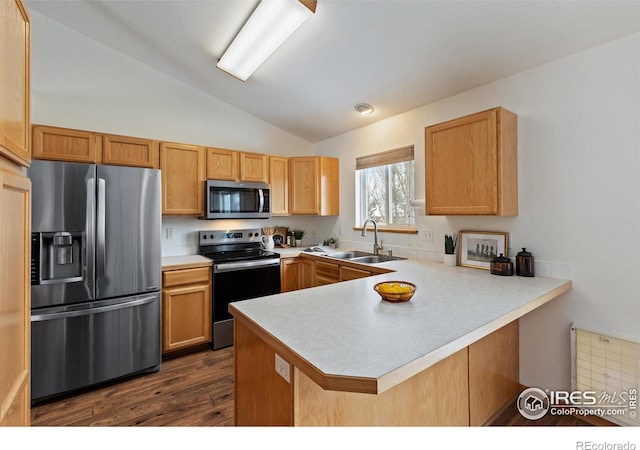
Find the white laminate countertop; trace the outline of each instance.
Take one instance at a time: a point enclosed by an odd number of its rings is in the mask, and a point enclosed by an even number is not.
[[[376,380],[376,391],[380,393],[414,375],[527,313],[570,289],[571,281],[539,277],[495,276],[485,270],[462,267],[447,267],[440,263],[414,260],[398,260],[377,265],[397,272],[233,303],[230,308],[236,317],[248,319],[303,361],[323,374],[329,376]],[[417,291],[408,303],[384,303],[373,289],[375,283],[387,280],[402,280],[417,284]]]
[[[199,255],[187,255],[185,256],[168,256],[162,257],[161,266],[162,264],[162,270],[172,270],[188,268],[203,267],[212,266],[212,260],[203,256]]]

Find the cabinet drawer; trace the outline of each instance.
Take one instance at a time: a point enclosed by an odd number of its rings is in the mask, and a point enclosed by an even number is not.
[[[163,287],[168,287],[199,283],[208,283],[210,278],[211,268],[207,267],[203,267],[201,268],[185,269],[163,272]]]
[[[344,266],[340,266],[340,280],[343,281],[351,280],[361,278],[367,277],[371,276],[371,272],[359,269]]]
[[[322,285],[334,283],[339,281],[339,265],[320,261],[315,261],[315,285]]]
[[[318,261],[317,260],[315,265],[316,269],[316,276],[319,276],[329,278],[334,278],[337,280],[339,276],[339,267],[337,264],[329,263]]]

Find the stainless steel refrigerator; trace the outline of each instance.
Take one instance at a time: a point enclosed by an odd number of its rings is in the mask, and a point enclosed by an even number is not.
[[[161,362],[161,175],[159,170],[114,166],[46,161],[33,161],[27,173],[32,182],[31,339],[32,402],[135,373],[158,370]]]

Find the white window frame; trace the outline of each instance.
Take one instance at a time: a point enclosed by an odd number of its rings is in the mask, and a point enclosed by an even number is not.
[[[385,167],[385,174],[386,178],[385,189],[385,198],[387,205],[387,216],[391,220],[392,202],[392,196],[389,188],[392,184],[392,176],[391,165],[408,161],[414,161],[413,174],[413,179],[415,184],[415,162],[413,146],[409,146],[358,158],[356,158],[356,198],[355,219],[356,227],[361,227],[367,218],[367,206],[362,193],[366,191],[367,185],[367,178],[361,174],[360,171],[375,167]],[[395,223],[379,224],[379,228],[415,230],[415,209],[412,214],[413,218],[413,224],[399,224]],[[412,187],[415,193],[415,186]]]

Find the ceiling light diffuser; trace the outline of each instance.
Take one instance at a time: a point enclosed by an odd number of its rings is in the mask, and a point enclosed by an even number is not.
[[[247,80],[251,75],[288,37],[292,35],[299,26],[315,12],[315,2],[302,2],[298,0],[262,0],[226,51],[218,62],[217,67],[243,81]]]
[[[363,115],[367,115],[373,113],[375,108],[371,105],[366,103],[360,103],[356,105],[355,106],[355,110],[359,113]]]

